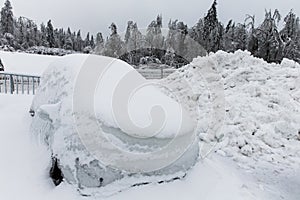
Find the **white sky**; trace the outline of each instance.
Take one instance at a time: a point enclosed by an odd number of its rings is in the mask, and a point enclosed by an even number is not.
[[[88,32],[95,33],[100,31],[106,35],[109,31],[108,28],[111,22],[116,22],[120,32],[124,31],[128,20],[132,20],[137,22],[139,28],[144,28],[159,14],[163,14],[164,27],[167,27],[167,22],[171,19],[178,19],[185,22],[190,26],[194,25],[200,17],[203,17],[211,5],[213,0],[123,0],[35,0],[11,0],[15,16],[24,16],[32,19],[39,24],[42,22],[46,22],[51,19],[55,27],[71,27],[72,31],[80,29],[84,34]],[[300,0],[218,0],[218,18],[226,25],[230,18],[237,22],[243,22],[246,14],[256,15],[257,23],[263,19],[265,9],[273,9],[278,8],[284,17],[291,9],[300,17]],[[0,0],[1,8],[5,0]]]

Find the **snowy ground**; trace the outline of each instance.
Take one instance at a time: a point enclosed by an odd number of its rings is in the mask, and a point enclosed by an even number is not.
[[[56,199],[67,200],[86,199],[79,196],[77,192],[67,184],[63,184],[55,188],[48,176],[48,169],[47,151],[41,146],[37,146],[34,139],[29,132],[29,127],[31,118],[27,112],[33,96],[24,96],[0,95],[0,119],[1,123],[0,144],[0,154],[1,160],[0,181],[1,195],[3,199],[10,200],[34,200],[43,199],[48,200]],[[185,179],[166,184],[142,186],[133,188],[111,197],[107,198],[113,200],[122,199],[126,200],[143,199],[154,199],[158,200],[169,199],[177,200],[181,199],[198,200],[201,196],[201,199],[236,199],[259,199],[263,195],[259,188],[254,185],[250,177],[244,178],[247,175],[237,170],[233,163],[221,158],[217,156],[212,156],[199,163]]]
[[[0,59],[1,59],[5,69],[5,72],[24,74],[40,76],[43,72],[49,65],[52,62],[58,58],[58,56],[49,56],[32,54],[9,52],[0,51]]]
[[[271,102],[269,107],[259,107],[255,109],[269,109],[275,107],[270,115],[280,117],[284,112],[287,117],[293,118],[298,111],[296,101],[287,105],[280,101],[282,97],[280,92],[294,82],[284,82],[286,75],[289,80],[296,75],[297,66],[290,67],[294,63],[285,62],[285,70],[277,66],[267,66],[261,61],[250,58],[243,54],[237,54],[234,60],[222,53],[214,59],[228,67],[228,74],[223,74],[229,82],[226,94],[231,95],[240,91],[240,97],[229,98],[228,103],[236,105],[235,109],[229,106],[229,110],[233,110],[236,116],[244,117],[244,121],[237,123],[242,118],[234,118],[227,122],[239,127],[226,135],[227,140],[220,143],[217,153],[213,153],[205,159],[200,161],[188,174],[184,179],[165,184],[146,185],[132,188],[105,199],[113,200],[156,199],[154,200],[167,199],[178,200],[184,199],[193,200],[208,199],[237,200],[241,199],[300,200],[300,172],[298,163],[299,159],[299,142],[293,137],[289,140],[278,138],[268,138],[268,132],[260,133],[257,137],[253,137],[240,129],[245,122],[250,122],[258,118],[240,115],[241,110],[249,114],[256,111],[246,109],[248,105],[255,104],[255,98],[258,94],[265,98],[258,102]],[[38,200],[42,199],[49,200],[55,199],[64,200],[94,199],[79,196],[77,190],[65,183],[55,188],[48,175],[49,167],[48,153],[43,146],[38,146],[36,141],[29,131],[31,120],[28,111],[33,97],[24,95],[6,95],[0,94],[0,183],[0,199],[11,200]],[[22,73],[39,75],[56,57],[0,52],[0,56],[8,71]],[[245,147],[247,143],[254,146],[260,144],[260,150],[245,156],[238,146]],[[274,67],[276,71],[275,81],[270,80],[266,85],[259,75],[266,75]],[[256,72],[255,76],[257,80],[251,80],[251,76],[243,76],[250,73],[255,65],[264,69],[263,73]],[[252,60],[251,66],[245,65],[238,71],[231,66],[236,66],[245,61]],[[293,95],[294,99],[298,99],[297,87],[284,95]],[[244,78],[256,83],[250,87],[246,86]],[[266,122],[268,118],[261,114],[266,123],[258,124],[263,128],[267,127]],[[276,145],[278,141],[283,142],[286,147]],[[242,139],[237,140],[237,134],[241,134]],[[187,70],[187,73],[181,75],[189,75],[192,71]],[[267,90],[271,87],[269,83],[272,83],[272,91]],[[268,142],[275,142],[268,145],[262,144]],[[246,106],[242,99],[247,100]],[[233,77],[234,72],[238,75]],[[234,104],[230,101],[238,102]],[[287,113],[291,113],[289,117]]]

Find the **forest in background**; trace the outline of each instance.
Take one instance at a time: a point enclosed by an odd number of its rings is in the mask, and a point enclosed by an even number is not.
[[[248,50],[253,55],[257,57],[262,58],[268,62],[274,62],[279,63],[284,58],[292,59],[300,63],[300,29],[299,18],[292,10],[283,18],[278,10],[266,10],[264,20],[256,27],[255,16],[247,15],[243,23],[235,23],[232,19],[225,25],[220,22],[217,15],[217,1],[214,0],[211,7],[205,16],[198,21],[193,27],[188,27],[184,22],[176,20],[170,20],[167,27],[167,34],[163,34],[162,16],[158,15],[156,19],[151,22],[143,34],[139,29],[136,23],[132,21],[128,21],[125,37],[121,37],[114,22],[110,26],[111,34],[105,39],[100,31],[95,36],[89,33],[83,37],[80,30],[74,31],[69,28],[54,28],[50,19],[46,24],[37,25],[33,20],[24,17],[20,17],[16,18],[13,14],[13,9],[10,1],[6,0],[1,12],[0,27],[0,49],[8,51],[19,51],[38,54],[59,55],[69,54],[78,52],[85,53],[91,53],[119,58],[137,66],[141,64],[153,63],[160,64],[166,64],[177,68],[189,62],[196,56],[220,50],[228,52],[233,52],[237,50]],[[278,25],[283,20],[283,27]]]

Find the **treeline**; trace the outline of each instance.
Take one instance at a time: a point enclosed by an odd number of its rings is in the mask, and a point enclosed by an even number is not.
[[[235,23],[231,19],[225,27],[217,18],[216,0],[215,0],[207,15],[202,19],[200,19],[196,25],[190,29],[189,33],[195,40],[201,44],[210,52],[210,51],[214,52],[218,50],[223,50],[229,52],[237,51],[238,49],[251,51],[252,55],[262,58],[268,62],[279,62],[284,58],[288,58],[300,62],[300,30],[299,17],[291,10],[283,20],[284,24],[282,29],[279,28],[279,24],[282,18],[278,10],[273,11],[265,11],[265,17],[261,25],[255,26],[255,16],[247,15],[244,23]]]
[[[255,16],[248,15],[243,23],[236,23],[231,20],[225,25],[218,20],[217,13],[217,1],[215,0],[204,18],[199,19],[198,23],[189,28],[185,23],[177,20],[173,21],[169,20],[167,34],[163,34],[162,16],[159,15],[156,19],[152,21],[143,33],[133,21],[128,22],[125,35],[121,37],[118,32],[116,24],[112,23],[110,27],[111,33],[105,40],[101,33],[97,33],[95,37],[88,33],[83,40],[80,30],[74,33],[69,27],[66,31],[62,28],[54,28],[50,19],[47,24],[41,24],[39,28],[32,20],[22,17],[14,18],[10,1],[6,0],[5,4],[1,11],[0,36],[0,45],[18,50],[27,51],[35,53],[62,54],[76,52],[93,53],[120,58],[134,65],[145,64],[149,62],[179,67],[185,64],[198,55],[204,55],[209,52],[215,52],[219,50],[223,50],[227,52],[233,52],[239,49],[250,51],[253,55],[264,59],[269,62],[279,62],[284,58],[288,58],[300,62],[300,28],[299,19],[293,11],[290,11],[287,16],[283,18],[283,25],[280,30],[279,24],[282,18],[278,10],[273,11],[266,11],[264,20],[257,26],[255,24]],[[65,52],[58,51],[63,49]]]
[[[90,53],[95,46],[96,40],[93,35],[87,34],[85,38],[82,38],[81,31],[73,32],[69,27],[66,31],[62,28],[54,28],[50,19],[46,24],[42,23],[39,27],[34,21],[24,17],[15,18],[12,10],[12,6],[9,0],[5,0],[4,6],[1,10],[0,29],[0,44],[2,48],[13,51],[14,50],[29,51],[36,51],[36,53],[55,54],[61,54],[71,53],[75,51],[80,52]],[[97,40],[103,40],[100,32],[97,36]],[[61,51],[64,49],[66,51]]]
[[[156,20],[152,21],[147,28],[145,35],[141,34],[136,23],[129,20],[124,40],[118,35],[116,25],[113,23],[111,27],[112,31],[110,37],[94,51],[100,54],[116,57],[122,55],[123,59],[132,64],[138,64],[145,54],[148,56],[154,53],[154,57],[159,59],[163,63],[171,65],[179,66],[183,64],[182,59],[178,60],[178,56],[188,61],[199,55],[203,55],[204,49],[207,53],[222,50],[228,52],[233,52],[237,50],[247,50],[257,57],[262,58],[268,62],[281,62],[283,58],[288,58],[300,62],[300,30],[299,17],[291,10],[286,17],[283,18],[283,25],[281,30],[279,24],[282,18],[278,10],[272,11],[265,11],[265,17],[261,25],[255,26],[255,16],[248,15],[243,23],[235,23],[231,19],[225,27],[218,19],[217,14],[217,0],[214,1],[206,16],[200,19],[197,24],[190,28],[183,22],[170,20],[168,24],[168,32],[167,36],[163,36],[162,31],[162,17],[158,16]]]

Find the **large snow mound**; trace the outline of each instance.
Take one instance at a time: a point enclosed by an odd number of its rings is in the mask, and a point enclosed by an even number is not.
[[[184,67],[161,82],[174,90],[180,98],[182,102],[198,121],[198,133],[201,140],[208,144],[215,146],[214,150],[224,156],[232,157],[236,161],[243,167],[248,168],[256,168],[257,162],[280,166],[280,168],[293,167],[299,168],[300,164],[300,71],[300,65],[296,62],[284,59],[281,64],[269,64],[261,59],[255,58],[248,52],[238,51],[234,53],[227,53],[220,51],[205,57],[199,57],[193,60],[191,64]],[[223,82],[224,88],[225,112],[224,123],[220,132],[213,136],[207,134],[207,117],[211,111],[209,102],[210,96],[210,90],[205,87],[205,82],[198,66],[208,61],[207,60],[214,62]],[[184,82],[188,82],[191,88],[186,88]],[[201,115],[197,114],[196,109],[201,110]],[[197,98],[192,97],[197,94]]]

